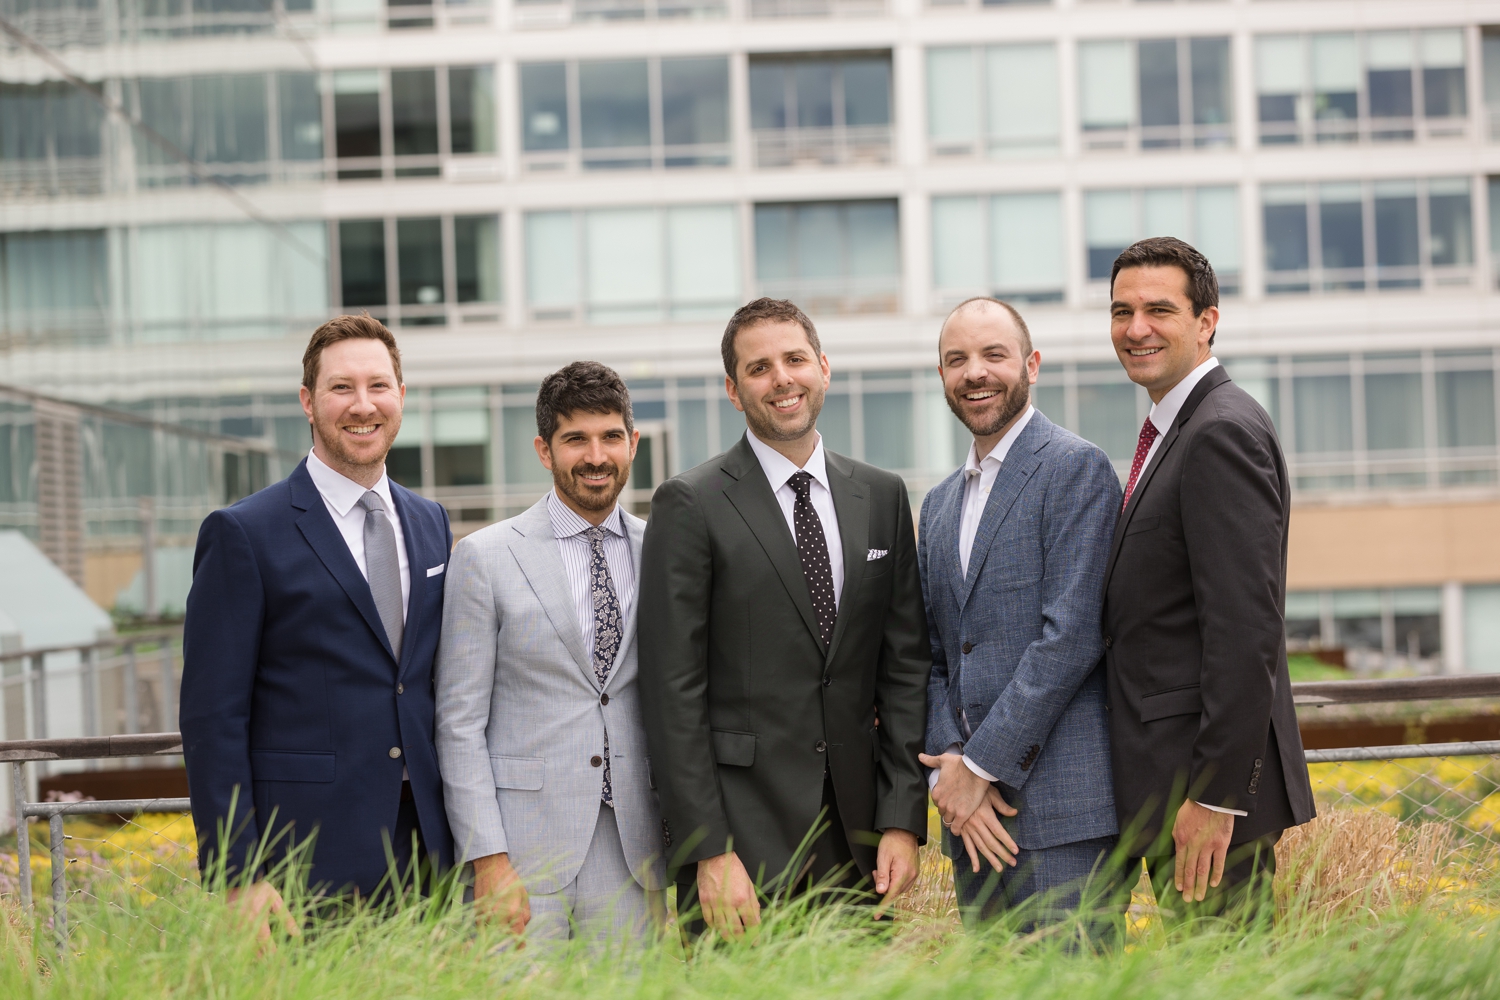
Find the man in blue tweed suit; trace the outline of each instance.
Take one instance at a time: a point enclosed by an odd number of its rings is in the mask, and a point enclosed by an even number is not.
[[[1105,899],[1118,889],[1118,870],[1111,860],[1117,840],[1100,629],[1102,581],[1122,492],[1115,471],[1102,450],[1048,420],[1029,403],[1040,361],[1023,318],[1007,303],[981,298],[967,301],[950,313],[939,336],[940,370],[949,406],[974,436],[966,464],[928,493],[921,510],[918,555],[933,654],[926,747],[932,796],[947,829],[944,850],[953,859],[960,910],[970,927],[1010,909],[1024,930],[1078,907],[1081,899]]]

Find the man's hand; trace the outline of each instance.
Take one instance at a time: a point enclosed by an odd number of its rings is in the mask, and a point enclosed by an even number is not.
[[[917,836],[908,830],[892,828],[883,832],[877,850],[877,861],[875,873],[875,890],[883,897],[875,912],[875,919],[879,920],[901,894],[905,892],[916,879],[919,868]]]
[[[980,872],[979,855],[983,855],[998,872],[1007,864],[1015,868],[1018,847],[996,813],[1014,817],[1018,811],[1006,803],[998,791],[991,786],[985,801],[962,827],[953,831],[962,839],[975,874]]]
[[[1191,800],[1185,800],[1177,813],[1172,836],[1176,846],[1174,873],[1175,888],[1186,900],[1203,901],[1209,887],[1217,887],[1222,879],[1226,854],[1232,835],[1235,816],[1206,808]]]
[[[262,945],[262,952],[271,942],[271,918],[279,916],[282,927],[289,936],[301,937],[300,929],[290,915],[278,890],[267,881],[261,880],[244,887],[230,888],[226,894],[227,904],[241,912],[247,924],[253,926],[257,941]]]
[[[932,798],[944,824],[956,835],[985,800],[993,787],[967,766],[960,754],[946,753],[936,756],[918,754],[922,764],[938,770],[939,778],[932,790]],[[1014,816],[1014,809],[1005,814]]]
[[[474,902],[477,921],[481,923],[500,923],[508,926],[511,932],[519,936],[523,933],[531,917],[528,892],[511,864],[506,852],[474,859]]]
[[[699,900],[705,923],[726,938],[739,939],[747,928],[760,925],[760,903],[753,883],[737,854],[732,851],[697,862],[697,886]]]

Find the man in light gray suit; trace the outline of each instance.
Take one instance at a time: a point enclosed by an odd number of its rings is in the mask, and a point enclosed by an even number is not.
[[[1102,450],[1054,424],[1031,406],[1029,396],[1041,362],[1023,318],[1005,302],[975,298],[958,306],[945,321],[939,340],[940,372],[949,406],[974,436],[966,464],[929,492],[922,506],[918,554],[933,656],[926,744],[933,800],[949,830],[944,843],[953,865],[960,910],[969,925],[1014,909],[1019,926],[1027,929],[1077,907],[1086,884],[1092,901],[1114,896],[1119,873],[1111,864],[1116,832],[1100,626],[1102,583],[1121,496],[1117,475]]]
[[[545,378],[538,391],[536,453],[553,475],[554,489],[527,512],[464,537],[449,562],[442,636],[436,664],[436,744],[457,858],[473,864],[475,909],[480,920],[498,920],[531,938],[640,937],[663,913],[662,821],[651,779],[638,699],[635,618],[638,571],[644,522],[618,506],[638,443],[627,389],[617,373],[595,362],[576,362]]]

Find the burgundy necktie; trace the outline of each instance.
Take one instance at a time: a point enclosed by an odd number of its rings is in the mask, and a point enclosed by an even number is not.
[[[1148,416],[1141,429],[1135,453],[1132,462],[1129,476],[1122,503],[1122,512],[1128,504],[1152,445],[1160,433]]]

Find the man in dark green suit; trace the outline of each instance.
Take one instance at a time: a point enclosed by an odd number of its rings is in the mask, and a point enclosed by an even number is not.
[[[921,766],[930,657],[908,494],[900,477],[824,450],[815,425],[830,378],[813,323],[793,303],[762,298],[741,308],[729,322],[722,344],[728,396],[745,414],[749,433],[729,451],[662,484],[655,494],[643,547],[638,627],[642,705],[655,780],[660,792],[668,863],[677,870],[679,913],[700,902],[705,922],[730,936],[759,921],[760,901],[815,885],[871,889],[891,901],[914,881],[928,800]],[[804,846],[821,813],[824,828]]]

